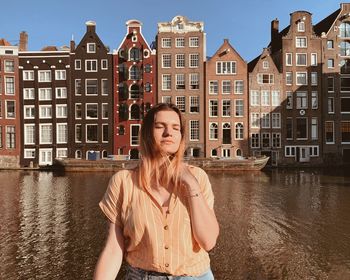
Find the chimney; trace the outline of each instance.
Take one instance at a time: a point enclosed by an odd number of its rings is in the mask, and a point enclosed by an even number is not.
[[[70,41],[70,52],[74,52],[75,50],[75,42],[73,37],[72,35],[72,39]]]
[[[19,45],[19,51],[27,51],[28,47],[28,34],[24,31],[23,30],[20,34]]]
[[[87,21],[86,24],[87,28],[87,32],[90,32],[95,33],[96,27],[96,22],[94,21]]]
[[[278,43],[279,45],[278,39],[279,41],[279,20],[277,18],[272,21],[271,22],[271,46],[272,52],[273,52],[278,49]]]

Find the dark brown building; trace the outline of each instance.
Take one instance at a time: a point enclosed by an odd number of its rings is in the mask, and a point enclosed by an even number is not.
[[[69,135],[71,140],[69,142],[69,157],[80,159],[95,159],[104,158],[113,153],[113,91],[112,84],[113,80],[112,75],[113,68],[112,61],[112,56],[109,52],[109,49],[105,46],[96,33],[96,24],[92,21],[86,22],[87,30],[84,36],[76,48],[73,40],[71,43],[70,49],[71,87],[72,89],[70,98],[69,111],[71,112],[69,120]]]

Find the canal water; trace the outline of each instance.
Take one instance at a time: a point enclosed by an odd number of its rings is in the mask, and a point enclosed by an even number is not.
[[[283,169],[260,172],[209,173],[215,196],[215,207],[221,230],[217,245],[211,252],[212,269],[216,279],[350,279],[350,173],[346,170]],[[13,171],[0,171],[0,279],[91,279],[96,261],[105,239],[107,222],[98,208],[98,203],[104,193],[111,173],[76,173],[60,174],[41,172]]]

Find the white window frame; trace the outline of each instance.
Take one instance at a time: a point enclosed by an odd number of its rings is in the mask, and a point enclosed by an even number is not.
[[[36,132],[36,125],[33,123],[29,123],[31,124],[24,124],[24,145],[33,145],[35,144]],[[30,127],[32,128],[32,132],[30,139],[34,141],[28,141],[28,127]]]
[[[52,109],[52,105],[51,104],[49,105],[39,105],[39,118],[42,119],[52,119],[52,115],[53,111]]]
[[[24,105],[23,108],[23,118],[26,119],[34,119],[35,117],[35,105]],[[29,115],[27,114],[29,111]]]
[[[68,108],[67,104],[56,104],[56,118],[67,118],[68,114]]]
[[[51,70],[39,70],[38,73],[38,82],[51,82],[52,77]]]
[[[50,123],[41,123],[43,124],[39,124],[39,143],[42,144],[52,144],[53,138],[52,124]],[[51,137],[51,141],[43,141],[42,128],[43,126],[47,126],[51,128],[51,134],[50,139]]]
[[[296,36],[295,39],[295,47],[298,48],[307,48],[307,37],[305,36]],[[305,40],[305,45],[301,44],[300,38],[301,39]]]
[[[23,80],[26,81],[34,81],[34,71],[32,70],[23,70],[22,75],[23,73]]]
[[[86,59],[85,62],[85,72],[97,72],[98,70],[98,63],[97,59]]]
[[[39,101],[52,100],[52,88],[39,88]]]
[[[87,43],[87,48],[86,46],[87,53],[96,53],[96,44],[94,43]],[[89,48],[92,47],[91,49]]]
[[[55,80],[66,80],[66,70],[58,69],[60,70],[55,70]]]
[[[67,97],[67,88],[65,87],[56,87],[55,89],[55,93],[56,99],[66,99]]]
[[[56,143],[59,144],[66,144],[68,141],[68,124],[66,123],[57,123],[56,126]],[[62,140],[62,135],[59,134],[62,132],[62,131],[58,128],[63,126],[65,128],[63,136],[64,140]]]

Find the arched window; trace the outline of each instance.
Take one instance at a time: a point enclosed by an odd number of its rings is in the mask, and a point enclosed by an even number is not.
[[[133,61],[139,61],[140,59],[140,50],[137,48],[132,48],[129,53],[130,55],[130,60]]]
[[[119,130],[118,134],[120,135],[124,135],[125,133],[125,127],[122,125],[120,125],[118,129]]]
[[[81,159],[82,158],[82,154],[81,150],[76,150],[75,153],[75,158],[77,159]]]
[[[223,142],[221,143],[226,144],[231,144],[231,128],[230,123],[224,123],[223,126]]]
[[[140,118],[140,108],[138,104],[133,104],[132,106],[131,104],[130,113],[130,119],[133,120],[139,120]]]
[[[343,22],[339,27],[339,36],[342,37],[350,37],[350,23],[348,22]]]
[[[344,42],[344,41],[340,43],[340,55],[343,56],[350,56],[350,43],[348,42]]]
[[[236,152],[236,156],[238,157],[242,157],[243,156],[242,151],[241,149],[237,149]]]
[[[218,139],[218,124],[216,123],[211,123],[210,126],[209,138],[210,140],[214,140]]]
[[[151,85],[148,81],[146,84],[145,82],[145,87],[144,87],[146,92],[150,92],[151,90]]]
[[[108,152],[105,150],[103,150],[102,153],[102,158],[107,158],[108,156]]]
[[[138,80],[140,79],[140,75],[138,67],[135,65],[134,65],[130,67],[129,75],[129,79],[134,80]]]
[[[235,127],[235,139],[242,140],[243,138],[243,124],[241,123],[237,123]]]
[[[212,149],[211,152],[211,156],[213,157],[217,157],[218,154],[217,149]]]
[[[131,99],[135,99],[140,98],[140,89],[139,85],[135,84],[133,84],[132,86],[131,84],[130,91],[130,97]]]

